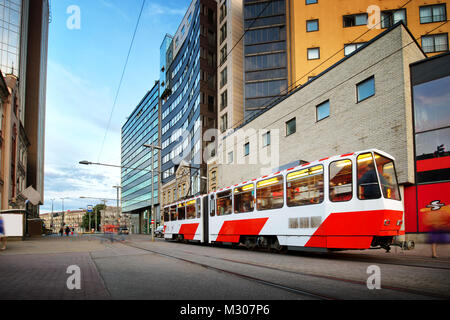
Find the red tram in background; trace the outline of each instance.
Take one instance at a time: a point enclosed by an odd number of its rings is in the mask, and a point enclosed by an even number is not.
[[[242,244],[250,249],[258,247],[280,250],[284,249],[297,250],[336,250],[382,248],[389,250],[395,237],[404,234],[401,230],[404,210],[400,195],[393,156],[379,150],[373,149],[326,158],[244,182],[187,200],[176,202],[164,208],[164,236],[166,240],[179,240],[212,243]]]

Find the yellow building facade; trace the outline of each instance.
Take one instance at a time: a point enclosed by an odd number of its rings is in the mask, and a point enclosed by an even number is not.
[[[288,37],[289,49],[289,74],[290,89],[306,82],[310,79],[318,75],[356,49],[399,21],[403,21],[425,53],[430,56],[442,53],[449,50],[448,37],[450,27],[448,16],[449,0],[316,0],[289,0],[287,6],[287,13],[289,17]]]

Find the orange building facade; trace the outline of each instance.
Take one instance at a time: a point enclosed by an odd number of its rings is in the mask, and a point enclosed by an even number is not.
[[[448,10],[450,1],[434,0],[311,0],[290,0],[287,6],[287,14],[289,18],[288,34],[289,42],[289,88],[291,89],[306,82],[319,74],[394,24],[402,20],[414,36],[417,42],[429,57],[449,50],[448,39],[450,28],[448,21]]]

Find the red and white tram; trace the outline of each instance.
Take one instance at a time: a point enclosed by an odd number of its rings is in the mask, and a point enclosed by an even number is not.
[[[188,200],[175,203],[164,208],[165,240],[190,240],[206,243],[223,243],[242,244],[249,248],[260,247],[276,249],[304,249],[309,248],[330,250],[347,249],[365,249],[376,247],[389,248],[393,241],[393,237],[400,235],[403,221],[403,205],[401,201],[393,157],[381,151],[374,149],[326,158],[248,181]]]

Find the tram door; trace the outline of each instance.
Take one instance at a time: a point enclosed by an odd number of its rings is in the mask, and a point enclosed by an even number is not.
[[[203,220],[203,243],[206,243],[206,245],[209,241],[209,205],[208,196],[203,196],[202,199],[202,211],[201,216]]]

